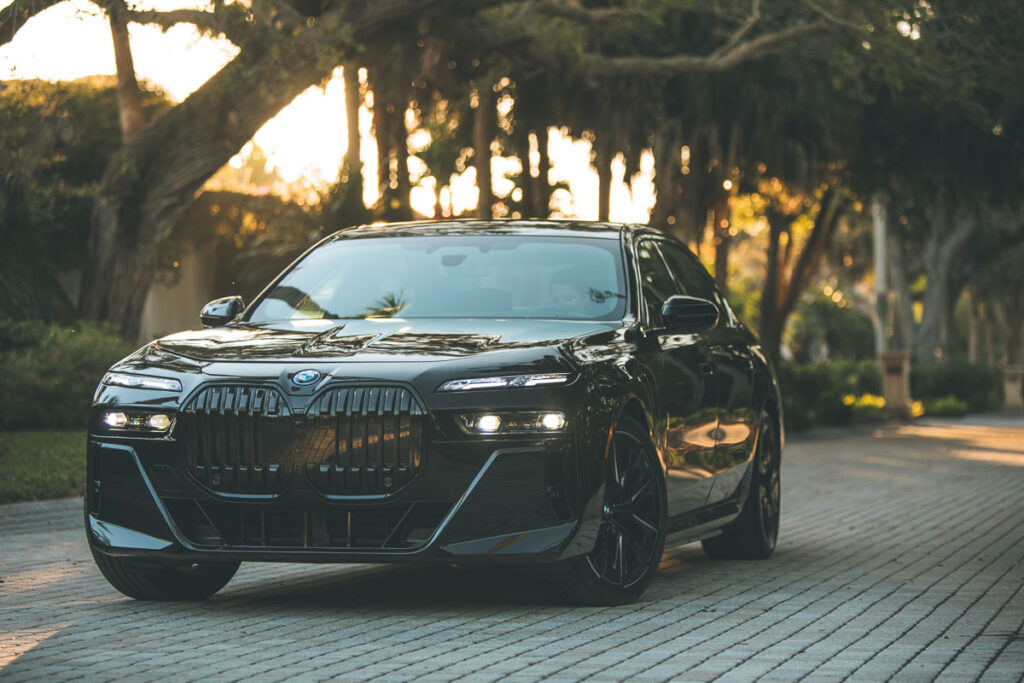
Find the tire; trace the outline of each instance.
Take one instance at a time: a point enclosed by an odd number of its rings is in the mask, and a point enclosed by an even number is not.
[[[607,467],[603,514],[593,550],[588,554],[571,558],[556,569],[556,575],[548,580],[549,589],[555,599],[563,603],[594,606],[627,604],[634,601],[644,592],[658,568],[665,542],[666,516],[666,497],[663,476],[647,430],[631,418],[623,417],[615,427]]]
[[[204,599],[214,594],[227,584],[240,566],[240,562],[210,562],[175,564],[150,563],[139,559],[108,556],[90,547],[96,564],[107,581],[116,589],[128,597],[140,600],[183,601]]]
[[[706,556],[715,559],[766,559],[772,555],[776,547],[781,507],[781,485],[780,474],[781,454],[771,415],[764,413],[761,417],[755,456],[751,466],[750,483],[740,516],[718,536],[701,540]]]

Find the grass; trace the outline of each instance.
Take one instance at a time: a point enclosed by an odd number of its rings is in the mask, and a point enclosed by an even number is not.
[[[22,431],[0,431],[0,503],[57,498],[81,495],[84,489],[86,462],[86,430],[72,430]]]

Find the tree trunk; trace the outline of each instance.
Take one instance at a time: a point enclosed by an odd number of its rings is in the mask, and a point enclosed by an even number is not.
[[[713,212],[715,243],[715,265],[714,276],[716,284],[723,294],[727,296],[729,291],[728,282],[728,270],[729,252],[731,245],[731,238],[729,233],[730,225],[730,210],[729,193],[721,188],[719,183],[716,194]]]
[[[271,118],[305,89],[327,77],[339,59],[325,58],[324,49],[343,28],[367,42],[378,39],[399,21],[405,21],[422,11],[416,0],[397,0],[363,4],[349,12],[327,12],[314,26],[275,44],[273,50],[246,48],[190,96],[144,128],[111,159],[94,199],[91,231],[79,305],[83,317],[114,323],[127,337],[136,338],[144,301],[156,270],[164,241],[170,237],[176,220],[195,197],[202,184],[222,166]]]
[[[790,233],[788,226],[795,218],[770,209],[768,213],[769,231],[768,260],[765,288],[761,297],[759,337],[765,352],[773,362],[779,362],[781,346],[781,339],[788,318],[795,308],[800,296],[806,289],[838,224],[841,213],[840,194],[833,185],[824,194],[811,232],[787,278],[785,272],[792,254],[792,235],[784,251],[780,249],[782,233]]]
[[[915,336],[914,352],[917,360],[923,362],[932,362],[942,359],[948,351],[949,341],[949,312],[952,305],[951,268],[955,258],[976,227],[976,220],[969,213],[956,213],[943,195],[939,194],[929,212],[931,228],[924,250],[926,285],[923,301],[922,319]]]
[[[550,214],[551,188],[549,176],[551,166],[549,152],[549,134],[546,126],[542,126],[535,131],[539,156],[538,169],[538,175],[535,196],[535,208],[534,215],[539,218],[547,218]]]
[[[380,85],[374,92],[373,120],[378,156],[378,185],[380,197],[377,212],[380,218],[391,220],[408,220],[412,218],[411,203],[411,185],[408,168],[408,133],[405,123],[406,97],[387,91],[387,85]]]
[[[906,271],[906,258],[901,227],[897,221],[888,220],[887,243],[888,268],[891,288],[893,295],[894,333],[890,343],[890,349],[906,351],[913,348],[914,331],[913,300]]]
[[[978,315],[978,304],[973,291],[968,293],[968,362],[976,364],[980,362],[980,341],[981,337],[980,322]]]
[[[493,218],[493,207],[495,200],[493,189],[491,169],[491,144],[495,136],[496,120],[496,105],[494,92],[489,81],[477,82],[477,106],[474,113],[474,161],[476,169],[478,192],[477,217],[483,219]]]
[[[655,201],[648,223],[662,229],[671,228],[669,218],[675,215],[679,201],[680,169],[680,154],[681,146],[678,122],[671,122],[662,126],[654,136],[653,142]]]
[[[112,37],[117,77],[117,91],[120,123],[123,141],[127,142],[141,130],[145,123],[142,105],[142,98],[135,74],[127,24],[120,10],[123,6],[115,6],[109,9],[109,23]]]
[[[780,311],[784,284],[782,280],[783,272],[780,249],[781,236],[785,231],[786,217],[780,213],[769,211],[767,217],[769,225],[769,240],[766,258],[766,275],[760,303],[760,323],[759,336],[766,354],[774,361],[779,360],[783,320]]]
[[[358,75],[359,65],[353,61],[347,61],[343,67],[343,77],[345,96],[346,124],[347,132],[347,146],[345,156],[345,171],[348,175],[348,182],[356,182],[361,190],[362,184],[361,139],[359,125],[359,116],[361,104],[360,85]],[[358,196],[362,196],[361,191]]]
[[[611,146],[605,137],[597,137],[593,147],[593,160],[596,167],[598,178],[598,221],[610,221],[610,198],[612,178],[611,165]]]
[[[396,104],[392,129],[394,137],[393,142],[393,152],[396,170],[397,192],[399,219],[404,220],[411,220],[413,216],[411,204],[411,180],[409,170],[409,163],[408,130],[405,117],[408,104],[404,98],[400,103]]]
[[[519,188],[522,194],[519,202],[520,212],[524,218],[535,217],[534,211],[536,203],[535,196],[537,181],[531,174],[530,159],[530,135],[528,131],[517,130],[513,138],[516,155],[520,160],[521,168],[519,179]]]

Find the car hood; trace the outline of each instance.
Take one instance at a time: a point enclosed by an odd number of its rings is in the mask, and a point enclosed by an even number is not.
[[[239,326],[178,333],[158,340],[154,346],[164,351],[201,361],[288,361],[311,360],[385,361],[402,362],[452,359],[505,350],[550,346],[616,329],[622,323],[589,321],[461,319],[402,320],[392,318],[344,321],[303,321],[256,326]]]

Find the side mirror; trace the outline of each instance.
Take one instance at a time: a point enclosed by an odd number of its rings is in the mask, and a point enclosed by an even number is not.
[[[719,316],[719,310],[716,304],[706,299],[694,297],[677,295],[669,298],[665,303],[662,310],[662,317],[667,331],[682,334],[694,334],[708,331],[716,326]]]
[[[202,308],[200,316],[201,322],[204,328],[218,327],[222,326],[236,318],[244,309],[245,305],[242,297],[235,295],[214,300],[208,303]]]

